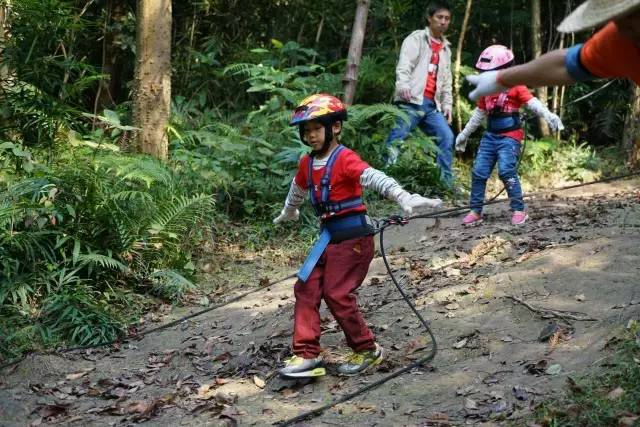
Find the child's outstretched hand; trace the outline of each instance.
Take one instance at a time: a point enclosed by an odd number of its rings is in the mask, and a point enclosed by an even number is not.
[[[399,204],[403,211],[405,216],[410,216],[415,208],[425,207],[436,208],[440,207],[442,205],[442,201],[437,198],[432,199],[424,197],[418,194],[411,194],[405,191],[397,198],[398,205]]]
[[[560,117],[557,115],[553,113],[549,112],[545,117],[545,119],[550,127],[551,127],[553,131],[560,131],[564,130],[564,126]]]
[[[298,220],[299,216],[299,210],[295,208],[290,208],[284,207],[286,208],[283,208],[279,216],[274,219],[273,222],[274,224],[278,224],[285,221],[293,221]]]
[[[455,142],[455,150],[459,152],[464,152],[466,148],[467,139],[468,139],[467,135],[463,132],[462,132],[457,135]]]

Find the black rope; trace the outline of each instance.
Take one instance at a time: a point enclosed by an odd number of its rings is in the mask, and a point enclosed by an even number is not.
[[[394,284],[406,302],[425,328],[431,338],[432,347],[430,352],[424,357],[378,380],[315,409],[308,411],[289,419],[274,424],[281,426],[286,426],[318,416],[328,409],[350,400],[375,388],[401,375],[425,364],[432,360],[437,352],[437,345],[436,340],[427,321],[423,318],[399,284],[394,275],[387,260],[383,242],[384,229],[391,225],[399,224],[404,225],[409,221],[415,219],[438,217],[457,212],[468,210],[471,206],[453,208],[437,210],[426,214],[416,215],[406,218],[395,216],[382,220],[381,225],[377,230],[380,234],[380,249],[383,261]],[[567,186],[533,193],[523,197],[530,198],[547,193],[555,192],[623,179],[640,175],[640,171],[606,178],[595,181]],[[505,202],[508,198],[488,201],[483,205],[490,205]]]
[[[232,298],[225,302],[213,306],[152,329],[144,331],[134,336],[126,337],[122,340],[115,340],[84,346],[59,349],[47,352],[32,352],[4,364],[0,365],[0,371],[8,367],[15,365],[25,359],[28,354],[53,354],[102,347],[114,344],[120,342],[125,342],[130,338],[141,338],[148,334],[162,330],[175,325],[191,318],[201,315],[239,300],[253,293],[257,292],[267,286],[271,286],[294,277],[295,273],[286,277],[270,283],[264,286],[258,287]],[[603,183],[620,180],[640,175],[640,171],[601,179],[589,182],[545,190],[528,194],[522,197],[528,199],[533,198],[540,195]],[[458,207],[438,210],[423,214],[411,216],[406,220],[442,217],[447,216],[451,214],[469,210],[471,205],[467,205]],[[501,199],[484,202],[483,206],[496,204],[508,201],[508,198]]]
[[[459,207],[442,209],[425,214],[415,215],[398,222],[397,216],[383,220],[378,230],[380,234],[380,249],[385,266],[393,282],[407,303],[423,325],[431,337],[432,343],[431,351],[424,357],[378,380],[350,393],[344,395],[340,398],[330,403],[277,424],[285,426],[319,415],[329,408],[352,399],[422,365],[426,364],[434,358],[437,352],[437,343],[427,321],[422,317],[398,283],[387,261],[383,243],[384,229],[390,225],[403,224],[414,219],[433,218],[468,210],[470,205]],[[243,298],[264,288],[257,287],[227,301],[208,308],[152,329],[143,332],[133,337],[140,338],[151,333],[173,326],[186,320],[227,305]],[[609,177],[585,183],[571,185],[535,192],[523,197],[532,198],[544,194],[556,192],[624,179],[640,175],[640,171]],[[119,341],[111,341],[90,346],[76,347],[43,353],[34,352],[29,354],[51,354],[99,347],[113,344]],[[16,360],[0,365],[0,371],[16,364],[25,359],[26,354]],[[508,198],[486,201],[483,206],[506,202]],[[295,277],[295,273],[284,278],[265,286],[270,286],[291,278]]]

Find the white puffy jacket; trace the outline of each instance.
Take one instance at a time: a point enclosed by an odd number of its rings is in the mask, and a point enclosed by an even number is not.
[[[412,97],[410,102],[420,105],[423,101],[423,95],[426,84],[428,69],[431,59],[430,29],[420,30],[415,31],[405,38],[402,45],[396,69],[395,101],[405,101],[399,97],[400,90],[408,88],[411,90]],[[444,46],[440,49],[436,91],[434,99],[439,110],[451,109],[453,101],[452,89],[451,51],[449,41],[443,37]]]

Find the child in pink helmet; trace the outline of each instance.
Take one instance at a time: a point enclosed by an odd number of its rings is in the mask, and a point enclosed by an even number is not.
[[[496,93],[517,84],[525,84],[531,86],[569,85],[579,81],[607,78],[625,77],[640,85],[640,0],[587,0],[564,19],[557,29],[562,33],[576,32],[603,25],[591,38],[584,43],[577,44],[567,49],[555,49],[531,61],[500,72],[496,71],[467,77],[468,82],[477,87],[469,95],[470,99],[475,100],[480,96]]]
[[[482,138],[476,156],[472,173],[472,182],[470,206],[472,210],[463,218],[463,226],[476,225],[482,222],[482,211],[487,181],[496,163],[498,163],[499,177],[503,182],[510,200],[510,207],[512,211],[511,224],[516,225],[523,224],[527,219],[517,168],[521,142],[524,136],[520,120],[520,108],[524,105],[535,114],[544,118],[553,130],[562,130],[564,127],[559,117],[548,110],[525,86],[519,85],[500,93],[479,98],[477,106],[465,127],[456,138],[455,149],[463,153],[470,135],[487,119],[487,129]],[[484,50],[477,61],[476,68],[481,71],[494,71],[512,66],[514,61],[513,52],[503,45],[492,45]]]

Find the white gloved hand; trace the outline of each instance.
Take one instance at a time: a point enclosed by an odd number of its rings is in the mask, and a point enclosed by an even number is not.
[[[274,219],[273,222],[274,224],[278,224],[285,221],[293,221],[298,220],[299,216],[299,210],[294,208],[290,208],[284,207],[286,208],[283,208],[279,216]]]
[[[501,92],[508,88],[499,83],[497,78],[498,74],[498,71],[488,71],[477,75],[470,75],[466,77],[467,81],[472,85],[477,87],[469,94],[469,99],[476,101],[479,97]]]
[[[544,116],[545,120],[554,132],[555,131],[560,131],[564,130],[564,126],[559,116],[553,113],[550,112]]]
[[[457,135],[455,142],[455,150],[459,152],[464,152],[465,150],[468,137],[465,132],[462,132]]]
[[[405,191],[403,191],[397,199],[397,202],[400,206],[404,212],[405,216],[409,216],[413,213],[413,209],[423,207],[437,208],[442,205],[442,201],[438,198],[432,199],[423,197],[418,194],[411,194]]]

